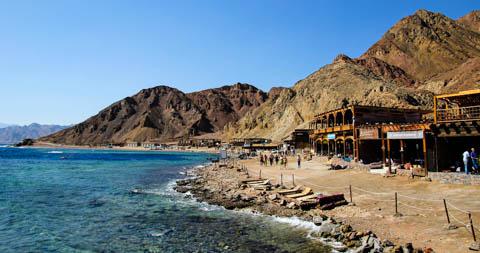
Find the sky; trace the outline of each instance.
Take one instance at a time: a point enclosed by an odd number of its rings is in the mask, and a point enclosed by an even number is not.
[[[404,1],[347,1],[225,0],[221,1],[207,0],[136,1],[112,0],[14,1],[0,0],[0,123],[27,124],[34,122],[46,124],[72,124],[81,122],[107,106],[142,89],[160,85],[172,86],[184,92],[189,92],[241,82],[249,83],[266,91],[275,86],[290,86],[326,64],[331,63],[335,56],[341,53],[357,58],[380,38],[393,25],[402,18],[422,9],[439,12],[456,19],[475,9],[480,9],[480,1]]]

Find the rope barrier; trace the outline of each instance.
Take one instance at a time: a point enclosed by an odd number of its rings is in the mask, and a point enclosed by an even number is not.
[[[408,207],[422,211],[434,211],[433,209],[429,208],[422,208],[413,206],[400,201],[398,201],[398,203]]]
[[[434,199],[430,199],[418,198],[405,195],[401,194],[398,194],[398,196],[404,197],[409,199],[421,201],[429,201],[438,202],[442,202],[443,200]]]
[[[459,208],[455,206],[449,202],[447,202],[447,206],[448,205],[453,208],[461,212],[468,214],[469,212],[465,210]]]
[[[392,193],[388,193],[374,192],[366,190],[363,189],[358,187],[352,186],[352,188],[368,193],[372,194],[381,195],[389,195]]]
[[[367,195],[358,195],[360,196],[356,196],[358,197],[367,199],[375,201],[388,202],[394,202],[394,200],[384,200],[378,199],[367,197],[365,196]]]

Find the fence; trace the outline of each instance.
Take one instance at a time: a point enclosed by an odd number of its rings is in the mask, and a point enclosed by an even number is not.
[[[297,182],[307,186],[311,186],[326,190],[327,193],[340,193],[346,193],[349,197],[351,203],[355,203],[354,199],[358,198],[381,202],[390,203],[394,209],[394,215],[398,216],[402,215],[399,209],[406,208],[422,212],[430,212],[429,214],[436,212],[444,212],[447,222],[448,228],[456,228],[456,226],[464,227],[472,236],[475,243],[476,241],[476,235],[475,231],[480,232],[477,226],[473,224],[472,213],[480,213],[480,209],[471,209],[469,210],[461,208],[451,202],[458,202],[459,200],[452,199],[448,200],[444,198],[440,199],[435,199],[423,198],[402,194],[398,192],[378,192],[372,191],[351,185],[341,186],[328,186],[316,184],[304,179],[295,178],[295,174],[291,172],[291,182],[294,187]],[[285,178],[282,172],[279,177],[261,171],[261,169],[257,172],[253,171],[260,179],[263,175],[278,182],[280,185],[284,185]],[[252,176],[251,174],[252,170],[249,170],[245,167],[242,168],[246,171],[248,176]],[[450,217],[456,222],[456,224],[452,223]],[[415,200],[415,204],[407,203]],[[461,219],[460,215],[464,215],[465,218]],[[419,206],[418,201],[423,204]],[[434,210],[436,206],[438,209]]]

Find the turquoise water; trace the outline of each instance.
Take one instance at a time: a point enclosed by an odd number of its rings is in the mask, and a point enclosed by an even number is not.
[[[179,173],[189,167],[205,163],[211,155],[186,153],[133,152],[106,150],[61,150],[25,148],[4,148],[0,149],[0,252],[330,252],[327,248],[307,238],[308,225],[294,220],[279,219],[226,210],[195,201],[171,190],[174,180],[183,177]],[[130,190],[136,188],[144,189],[147,194],[131,194]]]

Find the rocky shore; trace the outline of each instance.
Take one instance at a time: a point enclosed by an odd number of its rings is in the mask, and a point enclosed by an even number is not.
[[[280,190],[284,186],[272,185],[270,190],[265,189],[257,190],[242,182],[250,176],[240,166],[230,163],[224,166],[214,165],[197,168],[186,174],[190,177],[178,181],[175,187],[176,191],[184,193],[190,192],[198,201],[220,206],[232,210],[243,210],[280,217],[297,217],[305,221],[311,222],[318,226],[317,230],[309,235],[314,239],[320,240],[340,252],[393,252],[406,253],[435,252],[430,248],[416,248],[410,243],[403,245],[397,245],[386,239],[380,239],[371,231],[357,231],[348,224],[326,216],[321,209],[303,206],[276,193],[276,190]]]

